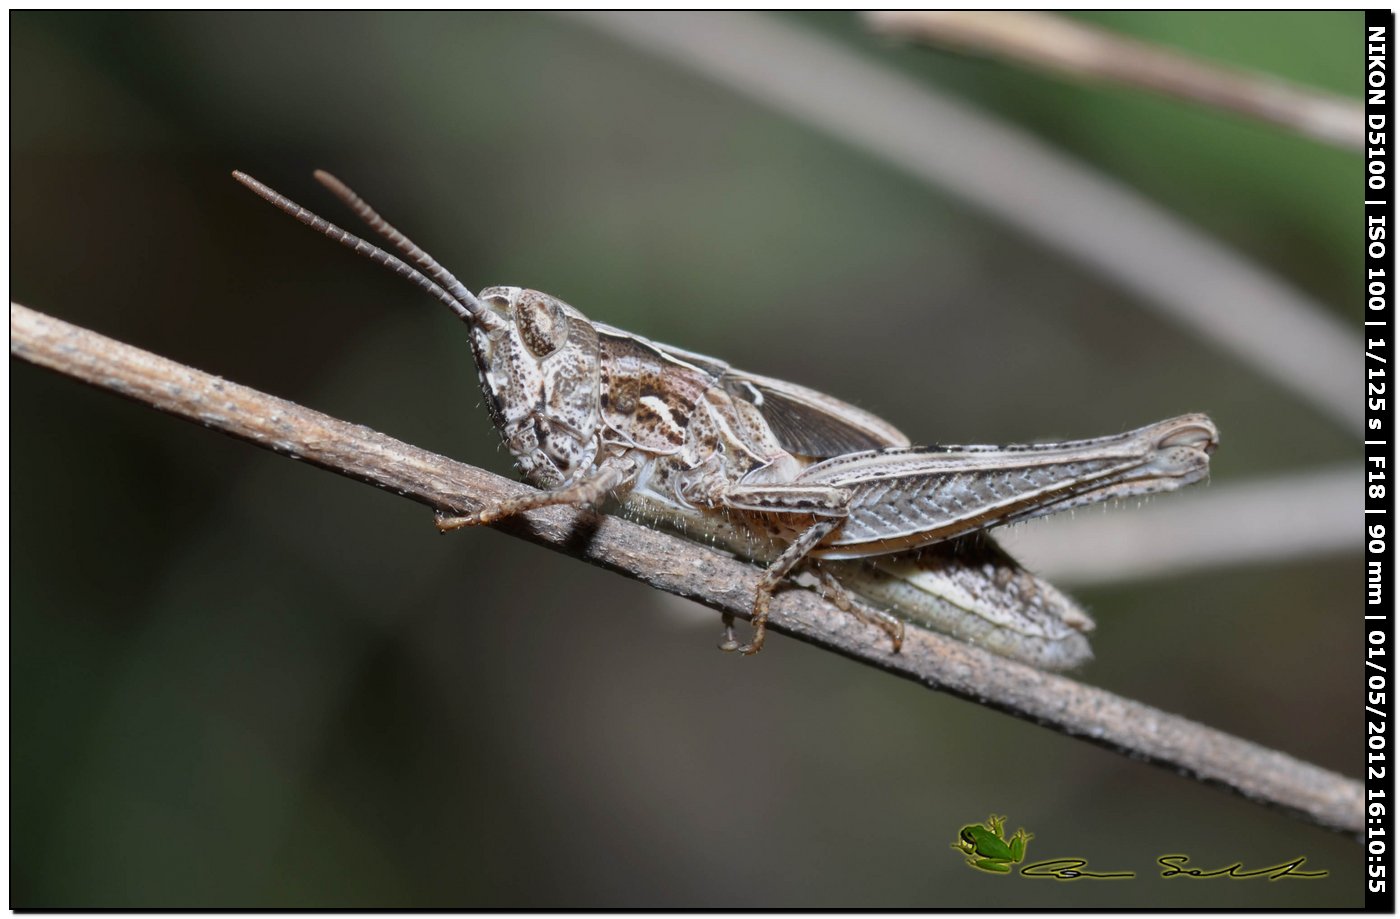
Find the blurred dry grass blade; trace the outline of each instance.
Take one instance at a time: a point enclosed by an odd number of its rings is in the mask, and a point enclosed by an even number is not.
[[[770,628],[878,668],[1232,790],[1245,797],[1291,811],[1330,828],[1358,835],[1364,823],[1362,784],[1231,735],[921,629],[909,628],[900,654],[890,654],[888,638],[877,627],[860,622],[809,590],[788,590],[775,598]],[[224,380],[11,303],[11,354],[16,357],[185,419],[451,513],[469,512],[476,500],[498,500],[523,493],[526,487],[370,430]],[[627,575],[659,589],[747,618],[759,577],[758,569],[703,546],[623,520],[554,506],[500,521],[493,528]]]
[[[1362,429],[1363,407],[1355,392],[1363,351],[1358,334],[1319,303],[1129,189],[1055,151],[1027,133],[927,87],[864,60],[839,45],[770,17],[741,13],[674,13],[594,12],[567,15],[642,50],[692,70],[804,122],[939,189],[948,191],[1120,285],[1170,319],[1221,347],[1354,433]]]
[[[1363,106],[1340,96],[1295,85],[1275,77],[1225,67],[1056,15],[1035,12],[886,10],[865,12],[865,21],[875,31],[951,49],[982,54],[1072,77],[1133,87],[1267,122],[1310,138],[1358,152],[1363,148]]]
[[[1111,583],[1251,563],[1275,564],[1337,552],[1360,552],[1362,541],[1355,522],[1363,517],[1357,470],[1352,464],[1254,480],[1177,495],[1169,502],[1153,502],[1131,514],[1082,513],[998,531],[998,538],[1032,569],[1057,581],[1081,584]]]

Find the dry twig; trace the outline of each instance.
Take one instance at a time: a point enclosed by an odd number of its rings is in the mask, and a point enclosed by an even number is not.
[[[900,653],[891,655],[888,637],[806,590],[789,590],[775,598],[770,628],[892,673],[1206,781],[1342,831],[1360,833],[1364,822],[1362,784],[1261,746],[1113,694],[1022,665],[949,638],[911,627]],[[287,401],[221,379],[11,303],[11,355],[180,417],[448,512],[471,512],[477,502],[521,494],[524,486]],[[554,506],[493,524],[497,529],[641,580],[652,586],[746,618],[760,573],[754,567],[698,544],[617,519]]]
[[[865,13],[869,26],[885,34],[918,39],[934,45],[993,56],[1077,78],[1130,86],[1263,121],[1314,139],[1358,152],[1363,148],[1363,106],[1333,94],[1297,86],[1278,78],[1226,67],[1055,15],[1034,12],[885,10]]]

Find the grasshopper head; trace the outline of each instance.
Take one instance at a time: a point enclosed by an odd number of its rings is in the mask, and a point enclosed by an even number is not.
[[[472,343],[487,404],[506,444],[530,483],[546,487],[559,486],[591,467],[598,453],[601,418],[598,406],[599,350],[596,329],[582,314],[559,299],[537,291],[513,287],[494,287],[483,290],[479,299],[498,322],[471,322]]]
[[[402,258],[375,246],[320,217],[247,175],[236,171],[233,178],[285,213],[336,241],[386,267],[444,303],[470,327],[472,345],[488,407],[508,449],[531,484],[549,488],[564,484],[591,468],[598,452],[602,425],[598,398],[599,358],[598,335],[592,324],[572,307],[546,294],[512,287],[491,287],[476,298],[458,279],[382,217],[344,183],[327,173],[316,171],[316,179],[398,250]]]

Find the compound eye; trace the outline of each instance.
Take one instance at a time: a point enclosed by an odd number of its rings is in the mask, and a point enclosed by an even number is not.
[[[523,341],[532,354],[538,357],[545,357],[562,347],[568,338],[569,326],[566,316],[558,301],[547,295],[532,291],[524,291],[515,307],[515,319]]]

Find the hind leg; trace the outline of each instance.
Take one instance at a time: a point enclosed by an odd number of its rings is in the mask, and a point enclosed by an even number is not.
[[[819,581],[818,592],[827,600],[864,623],[878,627],[889,635],[892,645],[892,653],[898,653],[902,646],[905,631],[904,622],[888,612],[871,606],[853,596],[830,571],[820,567],[820,562],[814,564]]]

